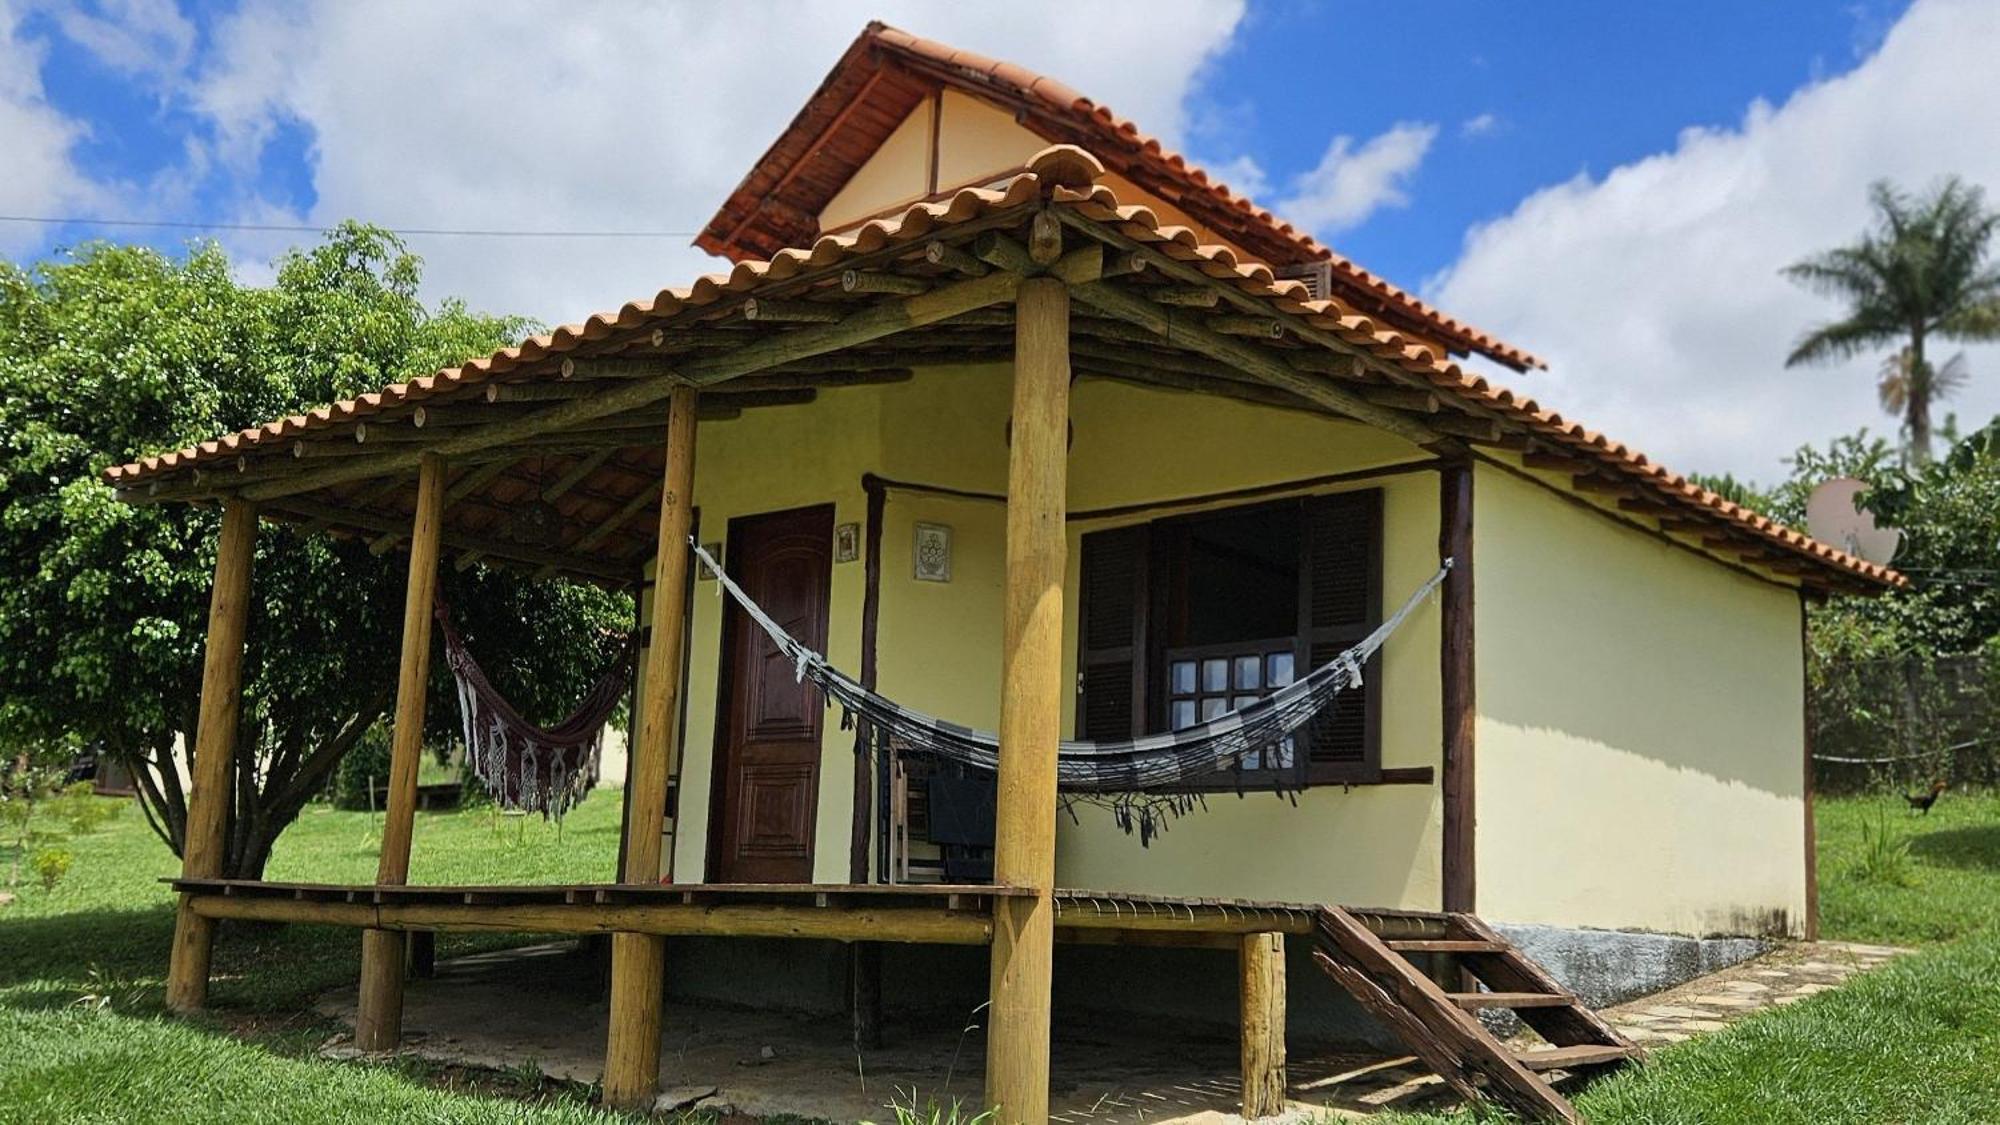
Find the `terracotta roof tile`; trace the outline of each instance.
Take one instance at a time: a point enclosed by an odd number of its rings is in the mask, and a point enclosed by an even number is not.
[[[1490,414],[1515,433],[1528,435],[1630,482],[1689,513],[1713,520],[1718,530],[1749,536],[1843,575],[1882,585],[1906,585],[1902,575],[1812,539],[1710,492],[1631,449],[1453,363],[1426,346],[1335,299],[1306,299],[1298,282],[1277,279],[1266,264],[1241,261],[1230,247],[1204,243],[1186,226],[1164,224],[1148,207],[1122,204],[1110,188],[1078,174],[1089,166],[1059,147],[1039,156],[1032,169],[999,189],[966,189],[943,201],[916,205],[896,218],[874,220],[843,236],[820,238],[811,248],[783,250],[769,261],[740,261],[727,273],[704,276],[685,289],[670,289],[441,372],[196,445],[106,469],[106,480],[126,488],[177,470],[234,456],[234,450],[285,440],[415,402],[454,393],[686,310],[695,309],[892,245],[910,244],[999,212],[1045,199],[1076,212],[1158,252],[1268,303],[1273,311],[1381,358],[1430,384],[1448,402]]]
[[[773,189],[771,177],[783,178],[795,162],[828,159],[835,146],[827,140],[829,101],[863,97],[870,88],[852,73],[898,59],[917,66],[934,79],[980,94],[1021,99],[1050,117],[1028,124],[1061,124],[1082,132],[1050,139],[1078,143],[1100,155],[1134,161],[1122,171],[1142,188],[1172,200],[1199,220],[1278,265],[1328,262],[1335,282],[1350,299],[1362,297],[1440,337],[1453,348],[1477,352],[1518,370],[1547,366],[1535,355],[1447,314],[1317,242],[1313,237],[1234,191],[1136,124],[1061,82],[1012,63],[992,59],[875,22],[868,25],[831,72],[816,95],[731,196],[695,244],[726,256],[760,252],[762,245],[741,236]],[[816,213],[832,196],[803,196],[791,210]],[[866,153],[855,150],[856,167]]]

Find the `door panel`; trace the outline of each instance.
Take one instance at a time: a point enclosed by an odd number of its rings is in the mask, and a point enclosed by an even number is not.
[[[816,689],[798,679],[794,665],[748,616],[730,606],[724,617],[723,723],[719,723],[709,877],[720,882],[811,882],[824,705]],[[829,605],[833,508],[829,505],[732,520],[726,565],[733,579],[790,634],[817,652],[825,649]]]

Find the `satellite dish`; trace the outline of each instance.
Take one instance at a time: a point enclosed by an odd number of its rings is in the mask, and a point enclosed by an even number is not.
[[[1856,497],[1869,486],[1865,482],[1849,476],[1825,480],[1811,491],[1806,504],[1807,527],[1812,537],[1877,565],[1887,565],[1895,554],[1902,540],[1902,531],[1892,528],[1879,528],[1873,513],[1856,505]]]

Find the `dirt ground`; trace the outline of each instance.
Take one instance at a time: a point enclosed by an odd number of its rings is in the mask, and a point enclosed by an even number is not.
[[[664,1011],[660,1110],[701,1107],[731,1118],[787,1115],[843,1121],[885,1120],[890,1101],[978,1099],[985,1038],[976,1014],[961,1022],[888,1019],[881,1047],[858,1053],[852,1046],[846,1020],[671,1002]],[[601,963],[565,942],[441,962],[435,978],[411,982],[406,993],[405,1051],[442,1064],[510,1071],[529,1063],[552,1079],[590,1084],[601,1078],[607,1010]],[[1237,1040],[1231,1035],[1179,1032],[1155,1021],[1107,1019],[1055,1028],[1052,1050],[1051,1120],[1068,1125],[1241,1122]],[[1664,993],[1607,1010],[1604,1016],[1643,1046],[1659,1046],[1716,1030],[1755,1011],[1829,988],[1902,952],[1889,948],[1823,943],[1787,946]],[[1285,1119],[1366,1115],[1386,1107],[1430,1108],[1453,1100],[1441,1082],[1412,1058],[1293,1045],[1289,1066],[1291,1108]],[[356,994],[348,989],[323,999],[320,1011],[351,1025]],[[335,1042],[328,1053],[351,1056],[352,1048]]]
[[[978,1098],[983,1068],[984,1036],[975,1016],[964,1025],[887,1020],[882,1047],[857,1054],[844,1020],[669,1002],[664,1020],[660,1108],[695,1107],[756,1117],[787,1114],[840,1121],[883,1120],[890,1100]],[[500,1069],[531,1063],[553,1079],[591,1083],[601,1078],[607,1008],[597,963],[563,943],[441,962],[436,978],[409,983],[404,1020],[406,1051],[440,1063]],[[1237,1040],[1218,1034],[1167,1037],[1156,1023],[1057,1027],[1052,1048],[1052,1121],[1099,1124],[1240,1121]],[[1294,1119],[1329,1110],[1363,1114],[1387,1104],[1407,1106],[1435,1099],[1442,1091],[1414,1061],[1359,1052],[1296,1050],[1290,1062]],[[319,1010],[351,1025],[356,997],[350,988],[324,998]],[[337,1043],[329,1053],[352,1053]]]

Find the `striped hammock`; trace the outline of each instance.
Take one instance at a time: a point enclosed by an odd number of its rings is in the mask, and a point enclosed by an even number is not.
[[[605,726],[631,683],[636,645],[630,638],[572,715],[547,729],[531,723],[495,689],[453,626],[447,607],[440,600],[434,609],[442,631],[446,661],[456,684],[468,764],[498,805],[507,810],[539,812],[546,818],[559,818],[584,798],[595,781]]]
[[[1221,716],[1172,732],[1115,742],[1063,741],[1057,756],[1058,789],[1065,801],[1109,806],[1125,831],[1138,833],[1144,843],[1163,828],[1166,817],[1183,814],[1202,803],[1198,784],[1238,765],[1248,756],[1268,750],[1288,760],[1293,736],[1336,702],[1341,691],[1361,685],[1364,665],[1441,584],[1453,562],[1448,559],[1410,594],[1400,608],[1363,639],[1289,685]],[[719,585],[793,663],[800,680],[809,680],[844,711],[844,726],[860,721],[873,741],[901,753],[927,756],[986,773],[996,773],[1001,753],[998,736],[910,709],[865,687],[790,635],[743,591],[697,542],[689,547]],[[1274,788],[1288,790],[1283,771],[1272,771]]]

